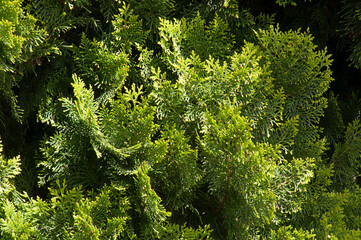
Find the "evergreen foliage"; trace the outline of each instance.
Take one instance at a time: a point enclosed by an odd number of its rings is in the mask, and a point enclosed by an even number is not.
[[[360,34],[361,30],[360,11],[361,7],[359,2],[355,1],[345,1],[345,4],[340,12],[342,20],[342,24],[344,25],[342,32],[346,39],[345,41],[351,45],[350,50],[351,53],[349,59],[355,66],[359,68],[361,63],[361,55]]]
[[[21,1],[10,1],[6,0],[0,2],[0,15],[1,13],[0,23],[0,93],[2,100],[2,104],[8,104],[13,115],[20,121],[21,115],[21,110],[17,103],[17,97],[14,92],[14,89],[18,84],[21,75],[32,69],[31,65],[35,65],[38,57],[43,56],[47,54],[46,47],[44,50],[42,45],[46,36],[46,31],[35,26],[36,20],[32,15],[25,13],[21,7]]]
[[[359,67],[359,3],[344,0],[337,16],[337,29],[320,39],[312,27],[325,22],[318,10],[305,7],[315,4],[309,1],[270,1],[267,12],[258,1],[214,0],[210,1],[166,0],[137,1],[39,0],[31,2],[12,0],[0,1],[0,132],[5,149],[0,142],[0,239],[361,239],[361,192],[360,188],[361,150],[360,99],[356,92],[348,99],[330,86],[339,80],[333,72],[333,58],[326,47],[330,38],[337,37],[343,47],[347,46],[353,66]],[[312,16],[318,24],[308,24],[308,19],[290,28],[285,10],[297,9],[316,13]],[[35,89],[36,97],[28,90]],[[28,182],[38,181],[35,187]]]

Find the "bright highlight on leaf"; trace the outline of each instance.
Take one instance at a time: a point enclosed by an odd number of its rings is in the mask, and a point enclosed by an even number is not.
[[[187,239],[361,239],[361,192],[360,187],[361,151],[360,94],[349,89],[359,89],[357,81],[359,61],[360,5],[357,1],[254,0],[250,1],[222,0],[205,1],[195,0],[59,0],[0,0],[0,139],[0,239],[67,239],[71,240],[90,239]],[[350,62],[345,65],[344,61],[349,56]]]

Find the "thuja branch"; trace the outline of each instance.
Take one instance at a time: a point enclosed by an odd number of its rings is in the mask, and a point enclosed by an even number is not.
[[[230,160],[231,159],[227,158],[227,168],[226,185],[226,189],[221,201],[219,205],[215,211],[215,213],[217,213],[222,209],[226,202],[228,198],[229,194],[228,189],[229,189],[231,173],[230,166],[229,164]]]

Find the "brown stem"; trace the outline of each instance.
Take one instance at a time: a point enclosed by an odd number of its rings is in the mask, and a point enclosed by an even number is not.
[[[226,191],[222,198],[222,201],[221,202],[215,211],[215,213],[218,213],[223,207],[228,197],[228,191]]]
[[[226,190],[222,198],[221,202],[215,211],[215,213],[218,213],[223,207],[225,203],[228,198],[228,192],[229,184],[230,180],[231,172],[229,164],[227,166],[227,171],[226,186]],[[229,163],[230,162],[229,158],[227,158],[227,162]]]

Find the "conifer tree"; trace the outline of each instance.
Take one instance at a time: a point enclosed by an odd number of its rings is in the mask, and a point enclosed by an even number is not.
[[[307,29],[289,27],[272,9],[305,8],[310,1],[272,1],[272,8],[263,13],[258,1],[177,1],[167,0],[133,1],[84,0],[70,1],[39,0],[31,2],[0,1],[0,106],[0,125],[9,132],[11,124],[19,125],[25,141],[12,148],[8,137],[4,135],[5,151],[0,146],[0,239],[357,239],[361,238],[361,193],[358,181],[361,155],[361,124],[359,120],[359,101],[354,94],[354,109],[347,109],[342,97],[329,91],[333,81],[332,58],[325,46],[328,42],[314,34],[314,25]],[[343,46],[350,46],[352,64],[358,66],[357,14],[359,6],[352,1],[344,1],[340,26],[344,26],[339,38],[355,32],[355,36]],[[25,182],[30,179],[38,182],[34,190]],[[36,89],[37,97],[28,101],[32,97],[27,88]]]

